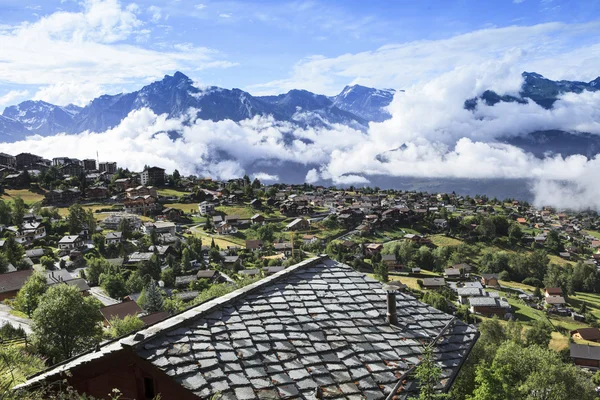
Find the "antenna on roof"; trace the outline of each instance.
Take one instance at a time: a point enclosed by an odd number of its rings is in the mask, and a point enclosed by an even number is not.
[[[97,168],[99,169],[100,168],[99,165],[100,164],[99,161],[99,155],[97,150]]]

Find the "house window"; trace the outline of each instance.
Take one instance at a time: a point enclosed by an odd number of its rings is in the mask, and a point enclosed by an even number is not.
[[[144,378],[144,393],[145,399],[153,399],[155,396],[155,391],[154,382],[153,378],[145,377]]]

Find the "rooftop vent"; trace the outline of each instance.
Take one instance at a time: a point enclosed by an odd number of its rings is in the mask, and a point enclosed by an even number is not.
[[[398,325],[397,306],[396,299],[396,295],[400,288],[398,285],[390,284],[383,284],[383,288],[387,293],[387,312],[386,321],[391,325],[396,326]]]

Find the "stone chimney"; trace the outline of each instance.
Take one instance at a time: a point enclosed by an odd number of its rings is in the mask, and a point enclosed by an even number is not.
[[[384,284],[383,288],[387,293],[387,310],[386,321],[391,325],[396,326],[398,325],[397,306],[396,299],[396,295],[398,291],[398,286],[389,284]]]

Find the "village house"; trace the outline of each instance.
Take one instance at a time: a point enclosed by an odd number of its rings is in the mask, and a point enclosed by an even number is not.
[[[581,367],[587,368],[600,369],[600,346],[591,346],[586,344],[582,344],[570,343],[570,356],[574,364]]]
[[[133,188],[139,185],[136,179],[132,178],[119,178],[121,179],[116,179],[114,183],[115,189],[120,192],[123,192],[130,188]]]
[[[315,235],[303,235],[302,239],[304,244],[307,245],[311,245],[319,242],[319,238]]]
[[[211,203],[207,201],[202,201],[198,206],[200,215],[203,216],[212,215],[214,212],[214,204]]]
[[[589,341],[594,342],[600,342],[600,329],[592,327],[588,328],[579,328],[570,332],[571,336],[573,339]]]
[[[152,186],[139,185],[139,186],[132,188],[126,189],[126,197],[130,199],[136,198],[142,196],[150,196],[156,199],[158,197],[158,193],[156,187]]]
[[[291,256],[291,254],[293,247],[292,243],[288,242],[283,242],[281,243],[273,243],[273,245],[276,251],[281,252],[286,256]]]
[[[15,239],[18,243],[23,244],[28,244],[38,239],[44,238],[46,235],[46,230],[44,225],[39,222],[24,222],[15,232]]]
[[[398,262],[397,258],[395,254],[386,254],[382,255],[382,262],[391,270],[398,270],[402,268],[402,264]]]
[[[34,271],[30,269],[24,270],[11,272],[0,274],[0,301],[14,298],[27,280],[32,275]]]
[[[99,310],[103,317],[103,323],[105,327],[111,327],[111,320],[114,318],[123,319],[127,316],[136,316],[144,311],[140,307],[135,301],[124,301],[116,304],[103,307]]]
[[[562,290],[559,286],[558,288],[546,288],[544,291],[544,293],[545,297],[556,296],[562,296],[563,294]]]
[[[255,214],[250,219],[252,224],[260,224],[260,225],[264,224],[265,218],[260,214]]]
[[[101,186],[94,186],[86,189],[85,193],[85,197],[90,200],[100,200],[105,199],[109,197],[109,191],[107,187]]]
[[[81,192],[76,188],[68,188],[70,189],[60,190],[57,189],[46,192],[44,200],[45,204],[70,204],[75,202],[79,200],[81,196]]]
[[[481,282],[484,287],[500,287],[499,283],[498,274],[482,274],[481,277]]]
[[[64,236],[59,240],[58,244],[58,248],[61,250],[74,250],[83,247],[83,239],[78,235],[66,235],[68,236]]]
[[[374,255],[374,254],[379,253],[383,250],[383,244],[379,243],[370,243],[365,246],[365,249],[367,253],[367,254]]]
[[[566,303],[564,297],[560,296],[545,296],[544,301],[547,305],[557,307],[561,307],[565,305]]]
[[[117,245],[123,240],[122,233],[123,232],[107,232],[105,236],[105,243],[107,246],[112,245]]]
[[[469,297],[468,300],[471,312],[473,313],[482,315],[488,317],[499,316],[497,317],[503,318],[511,310],[510,306],[508,302],[499,298],[490,296],[485,296],[483,297]]]
[[[444,278],[434,277],[436,278],[424,278],[423,281],[423,287],[426,289],[438,289],[446,286],[446,283]]]
[[[448,268],[444,270],[444,277],[448,279],[450,279],[457,280],[462,278],[463,276],[462,271],[459,269],[452,268]]]
[[[262,249],[263,245],[263,241],[261,240],[247,240],[246,239],[245,244],[246,249],[251,250],[258,250]]]
[[[309,224],[308,220],[302,218],[298,218],[286,225],[285,230],[289,231],[306,230],[310,228],[310,224]]]

